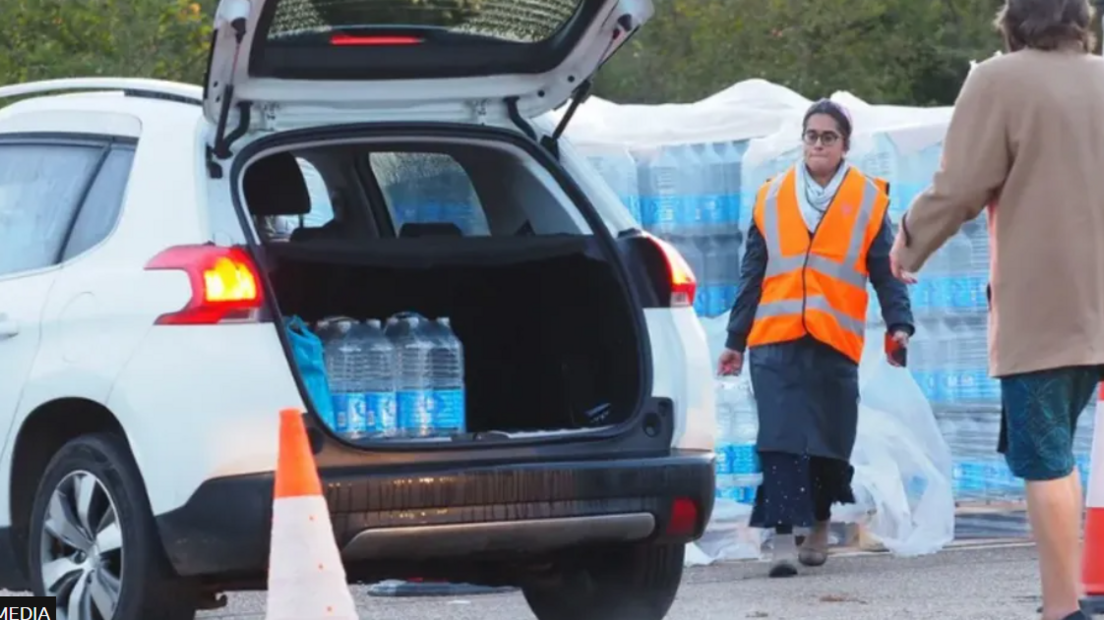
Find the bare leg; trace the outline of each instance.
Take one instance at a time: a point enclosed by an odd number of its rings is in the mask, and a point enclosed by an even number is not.
[[[1082,503],[1080,478],[1076,468],[1072,474],[1060,479],[1045,481],[1027,481],[1026,488],[1029,515],[1038,552],[1043,596],[1043,620],[1063,620],[1080,610],[1081,527]]]

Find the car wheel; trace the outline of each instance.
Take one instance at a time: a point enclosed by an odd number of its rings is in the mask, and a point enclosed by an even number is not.
[[[79,437],[64,445],[47,465],[34,500],[30,526],[29,555],[33,589],[37,595],[56,597],[59,617],[69,620],[190,620],[195,617],[197,597],[191,583],[176,576],[167,563],[156,529],[144,484],[124,440],[114,434],[97,434]]]
[[[632,545],[582,554],[562,570],[561,579],[554,584],[542,583],[524,586],[523,591],[532,612],[540,620],[663,620],[675,600],[683,572],[685,545]]]

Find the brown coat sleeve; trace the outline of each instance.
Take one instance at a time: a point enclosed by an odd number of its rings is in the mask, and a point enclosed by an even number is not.
[[[930,187],[916,198],[902,219],[901,234],[905,234],[905,247],[899,258],[904,269],[917,273],[932,254],[957,232],[963,223],[976,217],[1000,191],[1011,165],[1007,126],[1001,99],[1008,95],[996,83],[993,67],[983,63],[975,68],[967,78],[957,100],[945,140],[942,161]]]

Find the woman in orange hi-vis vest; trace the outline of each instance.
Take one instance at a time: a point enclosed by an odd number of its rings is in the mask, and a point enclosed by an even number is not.
[[[851,488],[853,469],[849,463],[858,427],[858,367],[863,349],[868,300],[867,283],[874,285],[891,340],[903,349],[914,330],[907,288],[892,276],[888,259],[894,235],[887,215],[889,186],[885,181],[867,176],[846,161],[852,133],[852,119],[840,105],[823,99],[807,110],[803,125],[804,159],[789,170],[769,180],[758,192],[741,269],[740,291],[731,314],[726,349],[719,361],[721,375],[741,373],[744,349],[748,349],[751,380],[757,402],[760,428],[757,445],[764,473],[750,521],[754,527],[775,529],[774,560],[770,573],[773,578],[796,575],[798,562],[809,567],[826,563],[831,508],[834,503],[855,503]],[[793,535],[793,527],[813,528],[799,550]]]

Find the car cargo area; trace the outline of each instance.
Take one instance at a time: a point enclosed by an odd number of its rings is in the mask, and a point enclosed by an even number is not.
[[[515,155],[472,146],[446,148],[428,157],[374,159],[364,146],[297,153],[294,161],[284,153],[250,166],[243,183],[244,196],[264,243],[262,262],[271,288],[269,293],[285,320],[295,316],[319,334],[319,322],[339,317],[384,323],[400,313],[416,313],[431,321],[446,316],[463,349],[465,429],[424,438],[436,440],[479,440],[573,434],[614,426],[631,418],[638,408],[643,357],[637,340],[631,298],[599,237],[590,231],[563,194],[544,186],[553,181],[534,176],[532,162],[523,167]],[[358,443],[400,440],[377,433],[373,436],[346,438]],[[310,224],[319,202],[326,202],[328,221]],[[295,189],[305,168],[309,190]],[[353,180],[341,174],[371,170]],[[368,188],[362,193],[347,189],[359,185]]]

